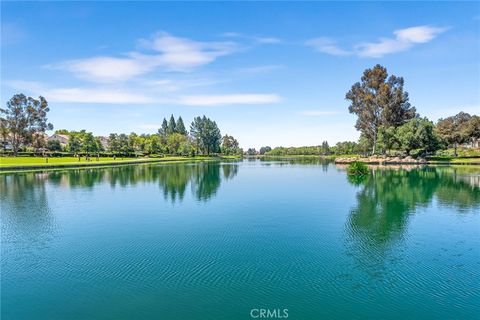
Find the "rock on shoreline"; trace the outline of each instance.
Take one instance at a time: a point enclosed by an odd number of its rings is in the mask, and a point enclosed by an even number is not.
[[[403,158],[399,157],[391,157],[373,156],[370,157],[352,157],[344,158],[340,157],[335,159],[335,163],[343,164],[347,164],[356,161],[368,164],[426,164],[429,162],[423,158],[414,158],[410,156],[404,157]]]

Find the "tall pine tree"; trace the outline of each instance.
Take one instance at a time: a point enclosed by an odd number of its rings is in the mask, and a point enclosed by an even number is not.
[[[168,123],[167,134],[168,135],[172,134],[176,132],[176,123],[173,114],[172,114],[170,118]]]
[[[181,116],[179,116],[177,121],[176,124],[176,132],[183,135],[187,135],[187,133],[183,120]]]

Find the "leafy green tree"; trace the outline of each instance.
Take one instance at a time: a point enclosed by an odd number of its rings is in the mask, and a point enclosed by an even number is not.
[[[388,127],[382,125],[379,127],[378,138],[378,146],[384,153],[388,153],[390,150],[394,149],[399,148],[399,143],[397,139],[397,128],[393,127],[394,126]]]
[[[216,122],[211,120],[205,116],[194,118],[190,128],[190,133],[193,138],[196,149],[200,151],[204,154],[208,155],[213,152],[218,152],[220,148],[221,134]]]
[[[397,77],[393,75],[388,77],[387,69],[377,64],[374,68],[365,70],[360,82],[355,83],[346,95],[346,99],[350,101],[349,112],[358,115],[355,127],[363,133],[366,137],[372,141],[372,153],[375,153],[378,139],[378,132],[381,124],[388,128],[389,126],[397,127],[416,116],[416,109],[410,105],[409,100],[408,93],[403,90],[404,82],[403,77]]]
[[[433,123],[426,118],[414,118],[397,129],[396,136],[397,141],[400,143],[400,147],[404,150],[409,154],[414,149],[419,149],[420,152],[425,153],[432,152],[438,149],[438,140],[435,134],[435,127]]]
[[[145,146],[145,151],[149,154],[157,154],[161,152],[162,152],[161,144],[159,135],[155,134],[152,135],[151,135],[146,139]]]
[[[183,120],[181,116],[179,116],[176,123],[176,132],[182,135],[185,135],[185,137],[188,133],[185,127]]]
[[[272,148],[269,146],[264,146],[265,147],[261,147],[259,150],[259,154],[262,155],[263,155],[272,151]]]
[[[69,135],[69,138],[67,146],[67,150],[72,153],[77,153],[81,151],[82,145],[81,139],[79,137],[77,133],[73,133]]]
[[[40,150],[45,148],[46,146],[46,142],[45,137],[43,133],[34,133],[32,136],[31,140],[31,144],[35,151],[35,153],[39,153]]]
[[[112,133],[109,135],[108,142],[108,151],[112,153],[116,153],[120,152],[120,148],[118,134],[114,133]]]
[[[439,137],[448,145],[453,146],[454,150],[454,155],[457,156],[457,149],[459,145],[464,143],[469,140],[469,136],[468,127],[471,117],[468,113],[461,112],[457,114],[457,115],[438,120],[436,127],[436,131]]]
[[[227,133],[226,135],[222,137],[221,152],[226,155],[230,155],[237,154],[239,150],[239,144],[237,140],[232,136],[229,136]]]
[[[471,142],[473,147],[474,142],[479,139],[480,139],[480,117],[476,115],[473,115],[470,119],[468,123],[467,122],[465,130],[468,138],[469,142]]]
[[[0,134],[2,147],[5,153],[8,142],[9,136],[9,132],[7,120],[3,118],[0,118]]]
[[[172,114],[169,120],[167,130],[167,135],[169,135],[175,133],[176,133],[176,123],[173,114]]]
[[[360,136],[358,142],[355,146],[354,151],[355,154],[367,155],[372,148],[372,143],[364,134],[360,134]]]
[[[57,140],[49,140],[47,143],[47,149],[51,151],[61,151],[62,149],[60,142]]]
[[[130,146],[129,141],[129,137],[125,134],[120,134],[118,137],[119,150],[121,154],[127,155],[131,153],[133,151]]]
[[[329,145],[327,141],[323,141],[321,147],[321,152],[323,155],[327,155],[330,154],[330,149]]]
[[[247,155],[256,155],[257,153],[256,149],[254,148],[249,148],[247,151]]]
[[[174,155],[179,155],[180,153],[180,147],[185,144],[189,142],[186,136],[178,133],[173,133],[168,136],[167,141],[167,145],[168,153]]]
[[[88,154],[98,152],[98,147],[96,143],[95,138],[91,132],[85,132],[81,134],[82,144],[81,151]]]
[[[334,153],[339,155],[346,154],[354,154],[356,150],[357,146],[358,145],[354,142],[350,141],[346,141],[342,142],[338,142],[333,149]]]
[[[98,152],[105,151],[104,147],[101,142],[100,137],[95,137],[94,141],[95,145],[95,150],[96,148],[95,152]]]
[[[23,94],[16,94],[8,101],[5,109],[0,109],[0,117],[5,128],[9,133],[10,142],[12,146],[14,156],[16,156],[21,145],[31,143],[34,134],[42,134],[47,130],[53,130],[53,125],[47,122],[47,114],[49,111],[48,104],[45,98],[41,96],[37,100],[31,97],[27,97]]]
[[[131,132],[128,137],[129,152],[136,152],[140,150],[140,143],[139,138],[137,134],[133,132]]]
[[[66,129],[57,129],[59,130],[55,130],[55,134],[58,134],[69,135],[70,132]]]

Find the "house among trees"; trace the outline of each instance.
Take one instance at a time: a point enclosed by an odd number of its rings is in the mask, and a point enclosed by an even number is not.
[[[47,141],[58,141],[62,147],[62,148],[67,146],[69,139],[69,135],[63,134],[58,134],[56,133],[49,137],[48,137]]]
[[[107,150],[108,148],[109,143],[108,145],[109,140],[108,137],[102,136],[100,136],[98,137],[101,144],[103,150]]]

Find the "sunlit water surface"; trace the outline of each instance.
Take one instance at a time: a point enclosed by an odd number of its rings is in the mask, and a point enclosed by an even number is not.
[[[0,175],[1,209],[1,319],[251,319],[251,309],[288,309],[288,319],[478,319],[480,312],[480,171],[479,167],[374,168],[368,178],[361,180],[348,179],[343,168],[322,161],[284,162],[245,161],[236,163],[167,164]]]

